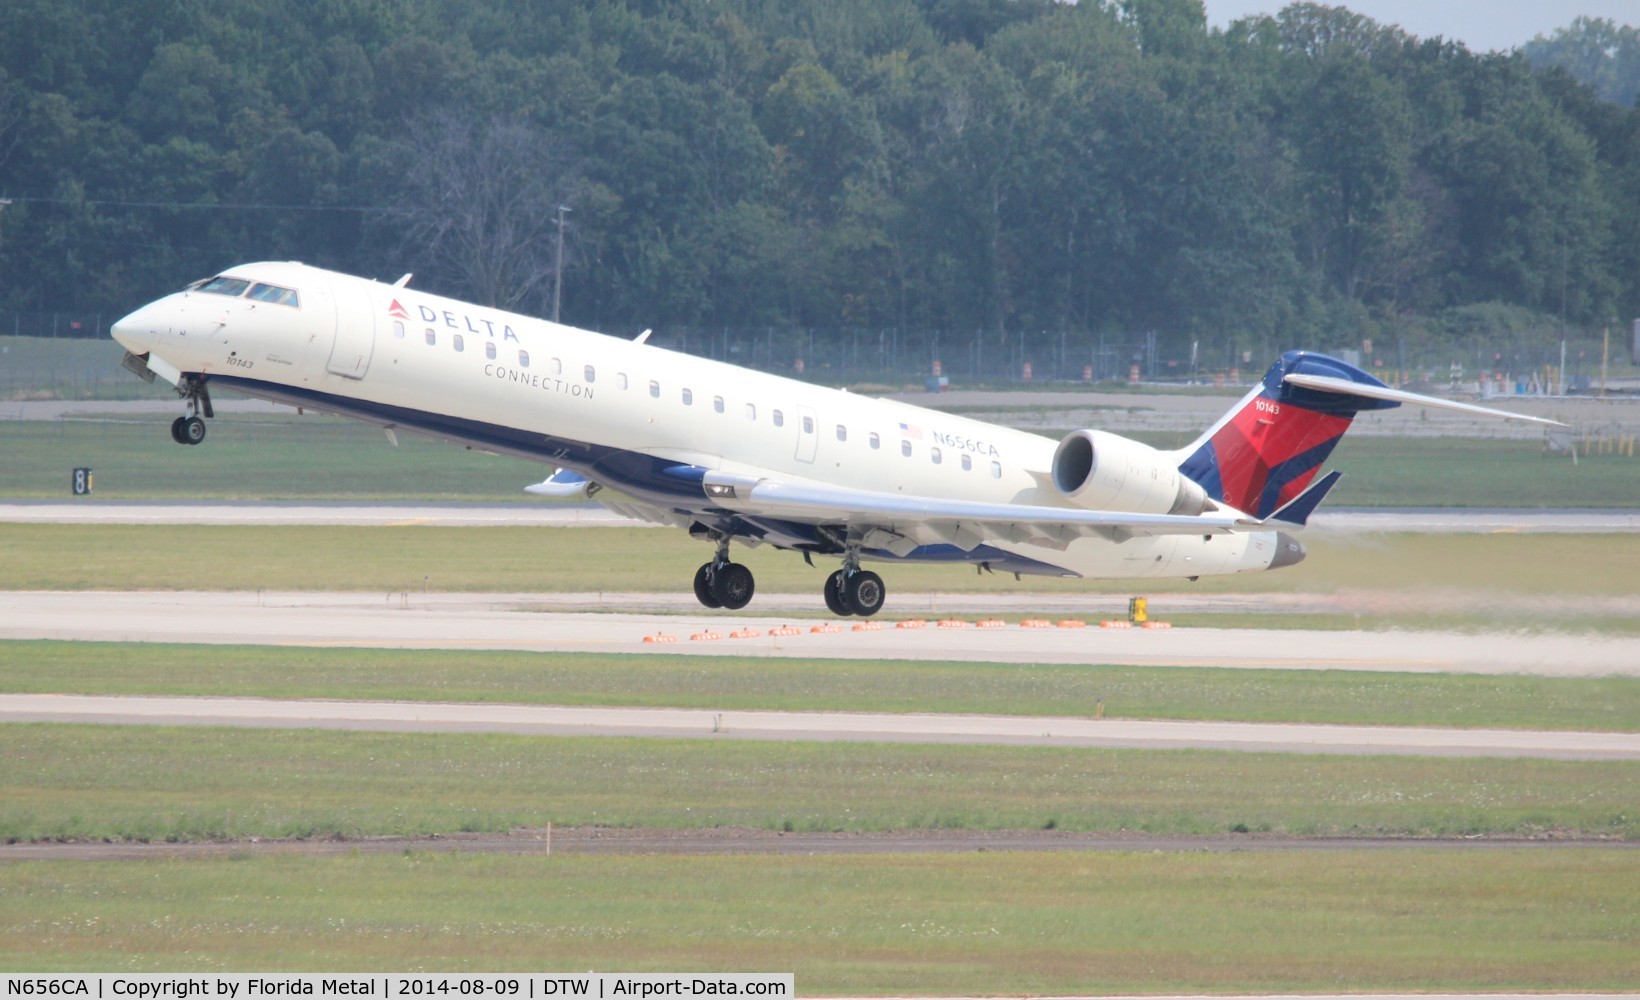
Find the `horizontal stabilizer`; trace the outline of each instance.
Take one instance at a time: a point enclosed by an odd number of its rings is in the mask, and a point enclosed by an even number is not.
[[[1553,426],[1567,426],[1558,421],[1424,395],[1377,385],[1365,384],[1341,378],[1295,373],[1283,376],[1283,382],[1310,390],[1403,403]]]
[[[1294,526],[1303,527],[1314,512],[1344,474],[1335,470],[1313,483],[1298,496],[1272,514],[1269,520],[1279,521]]]

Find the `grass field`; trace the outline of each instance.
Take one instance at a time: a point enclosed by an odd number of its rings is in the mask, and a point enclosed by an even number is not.
[[[689,740],[23,724],[7,724],[0,788],[0,840],[201,840],[493,832],[557,825],[657,828],[751,827],[774,830],[826,831],[1047,829],[1187,834],[1270,832],[1302,836],[1567,835],[1637,839],[1640,829],[1633,793],[1640,781],[1640,762],[1386,757],[1215,752]]]
[[[185,498],[269,499],[525,501],[523,487],[543,479],[551,470],[535,463],[484,454],[402,432],[395,448],[380,429],[336,418],[315,415],[271,417],[224,413],[211,421],[208,441],[199,447],[178,447],[168,436],[169,417],[159,414],[122,420],[0,421],[0,491],[17,498],[56,498],[66,496],[72,467],[93,468],[98,498],[128,500]]]
[[[0,862],[0,967],[19,970],[361,969],[794,970],[805,994],[1631,990],[1640,984],[1640,872],[1630,848],[1457,849],[1451,846],[1378,852],[1322,849],[1267,853],[870,855],[842,857],[265,856],[127,863]],[[1639,841],[1640,763],[665,740],[11,724],[0,725],[0,839],[166,840],[502,831],[547,824],[790,830],[1047,829],[1198,834],[1592,837]],[[1102,697],[1109,716],[1637,730],[1637,681],[969,664],[911,664],[47,643],[0,643],[0,690],[67,691],[1075,714]],[[0,525],[0,589],[335,589],[365,591],[681,591],[709,550],[677,533],[642,529],[169,528]],[[983,578],[934,567],[893,567],[890,607],[912,611],[919,595],[959,590],[1087,595],[1090,607],[1118,608],[1126,595],[1205,592],[1345,595],[1344,613],[1285,617],[1296,624],[1628,629],[1640,540],[1630,536],[1375,536],[1347,539],[1310,535],[1311,559],[1290,571],[1185,584]],[[163,419],[0,424],[0,492],[16,497],[63,498],[72,466],[96,468],[99,498],[516,500],[545,468],[401,435],[396,449],[377,430],[326,418],[222,416],[201,449],[173,445]],[[1640,462],[1604,458],[1575,467],[1523,443],[1348,438],[1333,463],[1348,472],[1335,504],[1634,507]],[[817,594],[825,573],[788,554],[737,550],[765,592]],[[1216,616],[1224,624],[1273,624],[1268,613]],[[121,391],[72,370],[88,396]]]
[[[1460,675],[1036,664],[678,656],[485,651],[389,650],[16,641],[0,643],[0,692],[343,699],[707,708],[721,710],[864,711],[1086,716],[1100,700],[1106,717],[1417,726],[1436,726],[1640,732],[1640,677],[1552,678],[1511,675]]]
[[[1566,455],[1549,455],[1532,442],[1393,437],[1369,438],[1345,436],[1326,467],[1344,470],[1345,476],[1329,499],[1328,505],[1401,507],[1412,506],[1464,507],[1634,508],[1640,495],[1640,458],[1591,455],[1574,466]]]
[[[158,398],[155,390],[121,367],[122,348],[105,336],[81,338],[61,338],[0,335],[0,400],[19,399],[121,399]],[[102,316],[103,324],[112,323],[116,316]]]
[[[261,857],[178,863],[25,863],[0,868],[0,967],[30,971],[525,970],[536,971],[794,971],[800,995],[1020,995],[1370,991],[1625,991],[1640,979],[1634,912],[1640,877],[1631,852],[1585,849],[1547,852],[1360,851],[1235,854],[988,854],[844,857],[531,857],[429,854],[319,858]]]
[[[0,423],[0,481],[7,496],[31,498],[65,497],[71,467],[93,467],[99,497],[112,499],[211,498],[238,499],[312,499],[525,500],[522,487],[542,479],[549,469],[532,462],[485,455],[401,432],[394,448],[379,429],[339,419],[312,415],[269,417],[223,414],[214,420],[204,446],[181,448],[169,440],[167,416],[157,414],[123,421],[103,419]],[[1335,506],[1632,507],[1640,491],[1640,459],[1592,457],[1575,466],[1565,457],[1546,456],[1534,442],[1450,439],[1346,437],[1329,464],[1347,473],[1329,502]],[[1176,445],[1172,435],[1157,444]]]
[[[0,524],[0,590],[45,589],[422,591],[559,592],[684,590],[711,549],[680,532],[646,528],[243,527]],[[892,606],[915,612],[917,596],[933,593],[1037,593],[1102,597],[1135,593],[1337,593],[1358,590],[1389,591],[1402,612],[1439,613],[1454,592],[1584,600],[1632,597],[1640,558],[1640,535],[1309,535],[1305,562],[1277,572],[1183,580],[1111,581],[982,575],[938,565],[894,563],[886,573]],[[816,594],[834,565],[818,559],[812,568],[792,553],[735,547],[735,558],[755,570],[759,592]]]

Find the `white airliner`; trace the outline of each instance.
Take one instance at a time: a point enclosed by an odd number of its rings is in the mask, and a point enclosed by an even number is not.
[[[295,263],[240,265],[141,308],[114,324],[132,371],[174,384],[187,409],[171,426],[178,443],[201,443],[213,387],[547,463],[556,471],[529,492],[554,497],[590,497],[623,515],[682,528],[716,546],[693,580],[697,597],[708,607],[744,608],[755,592],[751,570],[730,560],[731,540],[842,560],[823,586],[824,603],[836,614],[870,616],[882,608],[887,589],[862,560],[959,562],[990,571],[1109,578],[1195,577],[1282,568],[1304,558],[1304,548],[1289,531],[1301,527],[1341,474],[1314,477],[1356,412],[1407,402],[1545,423],[1549,421],[1399,391],[1336,359],[1298,351],[1283,356],[1253,390],[1189,447],[1167,452],[1100,430],[1075,431],[1061,441],[888,400],[870,398],[674,352],[626,340],[428,294],[408,287],[409,275],[390,285]]]

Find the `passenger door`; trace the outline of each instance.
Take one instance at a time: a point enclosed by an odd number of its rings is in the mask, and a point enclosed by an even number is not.
[[[798,405],[797,410],[799,435],[795,457],[799,462],[810,463],[815,461],[817,452],[819,423],[816,411],[813,407]]]
[[[375,323],[375,309],[370,299],[367,287],[361,282],[331,280],[330,285],[335,308],[335,333],[333,346],[327,365],[329,372],[348,378],[358,380],[365,376],[373,354]]]

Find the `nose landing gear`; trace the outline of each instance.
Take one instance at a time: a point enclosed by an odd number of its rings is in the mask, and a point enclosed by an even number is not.
[[[203,420],[197,416],[178,416],[171,425],[171,436],[178,444],[195,445],[201,443],[206,435],[207,428]]]
[[[187,445],[198,445],[205,439],[207,428],[203,418],[213,418],[214,414],[207,386],[203,378],[197,375],[187,375],[176,390],[184,398],[188,413],[177,418],[171,423],[171,436],[176,443]]]

